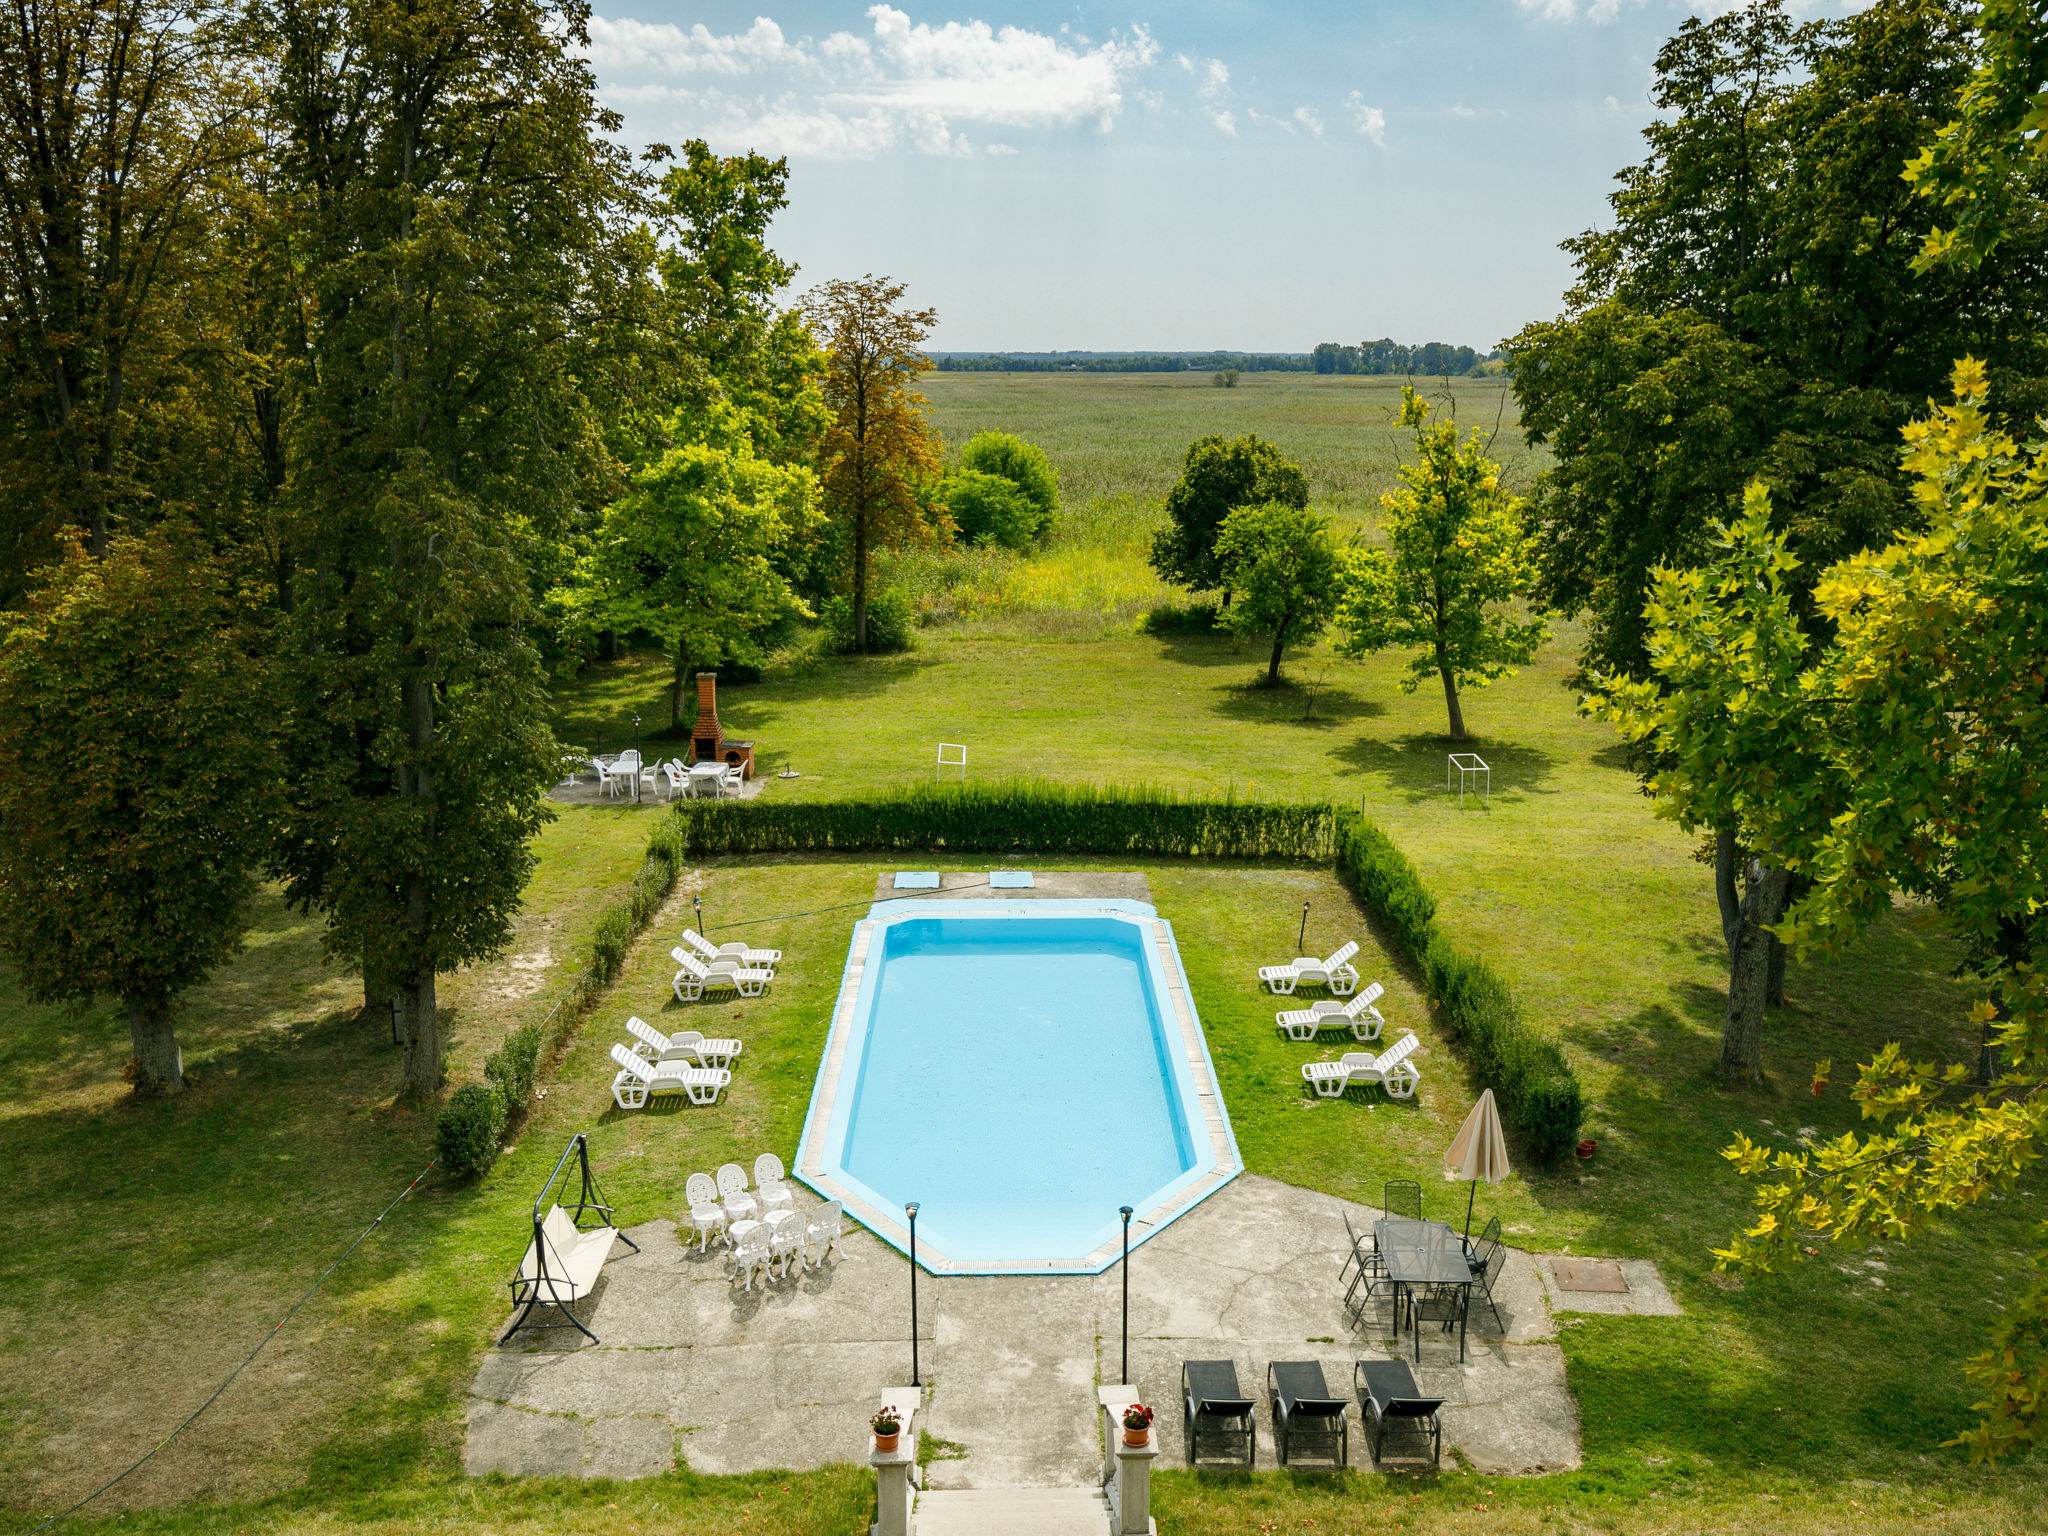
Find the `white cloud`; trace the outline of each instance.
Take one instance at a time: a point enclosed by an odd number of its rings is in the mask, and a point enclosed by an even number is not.
[[[1359,92],[1353,91],[1346,97],[1346,107],[1352,115],[1358,132],[1372,141],[1375,145],[1384,146],[1386,121],[1384,112],[1379,108],[1367,105]]]
[[[986,146],[984,153],[991,156],[1015,156],[1020,152],[1014,147],[1004,143],[993,143]]]
[[[1316,137],[1321,137],[1324,131],[1324,127],[1321,117],[1312,107],[1304,105],[1296,109],[1293,115],[1294,119]]]
[[[1247,109],[1248,119],[1254,123],[1276,128],[1292,136],[1296,130],[1296,124],[1289,119],[1274,117],[1260,111],[1255,106]]]
[[[1453,115],[1463,119],[1473,119],[1479,115],[1478,111],[1462,104],[1455,104],[1450,108]]]
[[[1521,9],[1534,14],[1543,20],[1555,23],[1569,23],[1582,17],[1591,23],[1603,25],[1614,22],[1625,0],[1584,0],[1583,5],[1577,0],[1516,0]],[[1728,0],[1723,9],[1731,8],[1735,3],[1747,3],[1747,0]],[[1637,5],[1644,0],[1632,0]]]
[[[1157,45],[1142,27],[1099,44],[983,22],[926,24],[887,4],[869,7],[872,35],[837,32],[820,41],[788,39],[776,22],[762,16],[745,32],[718,36],[705,28],[592,17],[590,55],[608,101],[658,107],[677,130],[777,154],[864,158],[905,143],[928,154],[971,154],[972,146],[956,130],[961,123],[1021,128],[1070,126],[1092,120],[1106,132],[1121,110],[1128,81],[1157,58]]]
[[[1197,60],[1183,54],[1176,57],[1179,65],[1197,81],[1197,100],[1203,111],[1220,131],[1234,137],[1237,131],[1234,114],[1226,104],[1230,100],[1229,71],[1220,59]]]

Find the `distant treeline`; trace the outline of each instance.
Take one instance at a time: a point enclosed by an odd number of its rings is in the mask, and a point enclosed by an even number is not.
[[[1501,356],[1498,351],[1482,354],[1471,347],[1435,342],[1412,346],[1385,338],[1352,346],[1331,342],[1319,343],[1308,358],[1311,371],[1321,374],[1465,375],[1481,371],[1484,364]]]
[[[1310,354],[1257,354],[1219,351],[1196,353],[1123,353],[1087,352],[1025,353],[929,353],[939,371],[1150,373],[1236,369],[1242,372],[1276,371],[1297,372],[1310,371]]]
[[[1480,353],[1471,347],[1435,342],[1410,346],[1385,339],[1352,345],[1324,342],[1308,353],[1261,354],[1226,351],[1194,352],[933,352],[929,354],[938,371],[1140,373],[1201,372],[1234,369],[1242,373],[1271,371],[1340,374],[1464,375],[1477,372],[1501,353]]]

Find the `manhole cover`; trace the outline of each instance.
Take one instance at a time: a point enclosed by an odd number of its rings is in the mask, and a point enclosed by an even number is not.
[[[1552,1273],[1559,1290],[1567,1292],[1598,1293],[1627,1293],[1629,1288],[1621,1273],[1619,1263],[1613,1260],[1578,1258],[1552,1258],[1551,1263]]]

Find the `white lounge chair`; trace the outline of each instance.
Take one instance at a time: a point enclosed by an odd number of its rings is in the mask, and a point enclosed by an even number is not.
[[[1321,1097],[1339,1097],[1351,1086],[1381,1085],[1390,1097],[1404,1099],[1413,1098],[1420,1076],[1419,1070],[1409,1058],[1420,1044],[1411,1031],[1405,1034],[1390,1048],[1376,1057],[1366,1053],[1348,1053],[1339,1062],[1312,1062],[1303,1064],[1302,1075]]]
[[[759,1270],[765,1279],[769,1273],[771,1232],[767,1224],[750,1221],[738,1234],[729,1260],[736,1278],[745,1277],[744,1289],[750,1292],[754,1271]]]
[[[771,969],[782,959],[782,950],[769,948],[754,948],[738,942],[728,942],[715,947],[692,929],[684,929],[682,936],[684,943],[708,964],[720,960],[731,961],[743,966]]]
[[[748,967],[728,966],[722,961],[709,965],[678,945],[671,953],[679,967],[672,981],[672,987],[679,1001],[697,1001],[710,989],[731,989],[743,997],[759,997],[773,979],[772,971]]]
[[[682,1061],[648,1062],[621,1044],[614,1045],[610,1054],[620,1069],[612,1085],[613,1098],[622,1110],[642,1109],[652,1095],[684,1093],[694,1105],[712,1105],[731,1081],[729,1069],[692,1066]]]
[[[728,1218],[719,1203],[717,1187],[712,1175],[701,1173],[690,1174],[686,1182],[686,1198],[689,1224],[699,1239],[699,1252],[704,1251],[711,1236],[715,1234],[723,1237],[728,1227]]]
[[[806,1226],[804,1218],[792,1209],[770,1211],[764,1220],[770,1234],[769,1244],[771,1259],[781,1259],[781,1274],[786,1278],[790,1261],[794,1259],[801,1270],[806,1268],[804,1253]]]
[[[1347,1026],[1361,1043],[1378,1040],[1385,1024],[1384,1018],[1373,1005],[1385,993],[1382,984],[1372,983],[1345,1005],[1329,1000],[1318,1001],[1306,1009],[1276,1012],[1276,1025],[1292,1039],[1301,1042],[1313,1041],[1320,1030]]]
[[[806,1246],[811,1262],[821,1265],[828,1252],[836,1246],[843,1256],[842,1227],[842,1203],[835,1198],[814,1209],[808,1218],[806,1232]]]
[[[716,1182],[720,1199],[731,1221],[759,1218],[759,1206],[753,1195],[748,1192],[746,1171],[739,1164],[729,1163],[718,1168]]]
[[[1299,956],[1289,964],[1259,967],[1258,976],[1275,994],[1292,995],[1300,984],[1326,985],[1334,995],[1347,996],[1356,988],[1359,978],[1357,970],[1349,962],[1360,946],[1354,941],[1348,942],[1326,959]]]
[[[665,1035],[634,1015],[628,1019],[626,1028],[638,1043],[633,1047],[634,1053],[650,1060],[684,1060],[708,1067],[727,1067],[742,1051],[742,1041],[728,1037],[707,1037],[697,1031],[686,1031]]]

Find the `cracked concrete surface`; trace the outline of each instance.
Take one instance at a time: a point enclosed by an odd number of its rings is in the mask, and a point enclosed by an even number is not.
[[[680,1462],[707,1473],[812,1467],[863,1455],[866,1421],[881,1390],[910,1380],[908,1264],[858,1227],[824,1268],[741,1292],[727,1277],[721,1249],[701,1254],[664,1219],[631,1229],[641,1253],[617,1246],[597,1292],[577,1309],[602,1342],[594,1347],[570,1326],[524,1331],[484,1357],[467,1403],[467,1472],[631,1477],[655,1474]],[[1130,1357],[1135,1386],[1159,1410],[1156,1431],[1168,1465],[1181,1459],[1180,1362],[1192,1358],[1232,1358],[1246,1394],[1260,1400],[1260,1465],[1274,1462],[1263,1384],[1269,1360],[1319,1359],[1335,1392],[1349,1398],[1353,1361],[1399,1354],[1414,1363],[1414,1338],[1389,1339],[1384,1311],[1347,1328],[1337,1276],[1346,1251],[1345,1210],[1361,1225],[1377,1213],[1313,1192],[1247,1174],[1135,1250],[1130,1265]],[[954,1446],[926,1469],[934,1489],[1090,1484],[1101,1461],[1094,1387],[1121,1377],[1121,1275],[919,1278],[919,1363],[928,1394],[922,1432]],[[1425,1331],[1417,1374],[1424,1391],[1444,1398],[1445,1446],[1495,1476],[1567,1469],[1579,1464],[1579,1426],[1535,1261],[1514,1249],[1496,1290],[1502,1317],[1476,1304],[1467,1362],[1459,1364],[1456,1335]],[[1353,1466],[1371,1464],[1353,1407]]]

